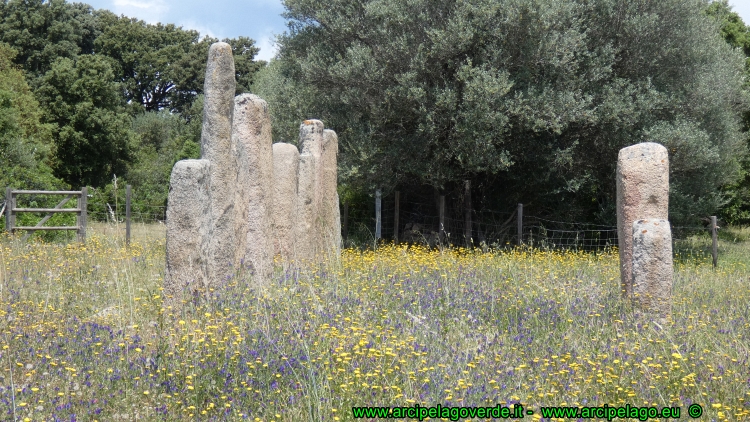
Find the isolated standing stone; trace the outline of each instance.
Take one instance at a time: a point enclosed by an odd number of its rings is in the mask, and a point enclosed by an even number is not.
[[[209,161],[203,160],[183,160],[176,163],[172,169],[166,214],[166,272],[164,282],[164,294],[168,302],[178,303],[182,297],[192,295],[195,290],[206,288],[206,264],[203,240],[208,235],[208,221],[206,217],[209,211],[209,196],[208,191]]]
[[[276,143],[272,145],[273,155],[273,222],[274,244],[274,254],[280,256],[282,262],[288,262],[294,258],[295,233],[294,231],[295,225],[299,161],[299,152],[296,146],[288,143]]]
[[[326,255],[332,254],[339,257],[341,244],[341,235],[339,201],[337,190],[337,172],[338,138],[336,134],[333,130],[326,129],[323,133],[323,143],[321,156],[322,176],[322,181],[320,185],[322,190],[322,201],[321,218],[322,224],[321,231],[323,250]]]
[[[252,267],[256,274],[267,280],[272,274],[273,268],[273,234],[272,230],[273,182],[273,161],[271,123],[267,103],[258,96],[251,94],[243,94],[235,97],[232,136],[232,142],[236,152],[237,168],[235,206],[236,262]]]
[[[227,43],[220,42],[210,45],[204,87],[204,106],[201,142],[201,157],[210,161],[209,191],[211,228],[206,238],[207,262],[207,273],[209,284],[225,280],[234,273],[236,251],[235,220],[234,215],[235,185],[237,177],[237,162],[232,150],[232,126],[235,90],[235,70],[231,47]]]
[[[321,184],[323,180],[321,162],[324,126],[320,120],[305,120],[300,126],[299,139],[300,151],[300,158],[298,182],[298,212],[299,216],[298,233],[296,244],[298,259],[309,260],[317,259],[323,248],[321,229],[322,225],[321,214],[323,197]]]
[[[619,150],[617,166],[617,212],[618,234],[622,290],[624,296],[631,297],[633,293],[633,280],[632,276],[633,260],[633,238],[631,233],[633,222],[640,219],[668,219],[669,169],[668,154],[665,147],[656,143],[641,143]]]
[[[633,279],[633,297],[637,306],[644,312],[662,321],[669,317],[671,310],[671,296],[673,277],[672,241],[669,221],[665,219],[640,219],[632,223],[633,253],[632,269]]]

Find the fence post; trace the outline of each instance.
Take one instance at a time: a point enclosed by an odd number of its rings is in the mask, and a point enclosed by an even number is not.
[[[441,243],[445,240],[445,223],[444,225],[445,217],[445,196],[440,194],[439,199],[439,234],[438,238]]]
[[[76,195],[76,206],[78,210],[76,213],[76,224],[77,228],[76,232],[78,241],[80,242],[82,237],[81,235],[82,231],[82,215],[83,203],[82,194],[78,194],[80,195]]]
[[[394,243],[398,244],[399,230],[399,207],[400,195],[400,191],[395,191],[395,203],[394,226]]]
[[[343,232],[342,234],[344,247],[346,245],[348,237],[348,219],[349,203],[350,202],[346,201],[342,204],[344,205],[343,220]]]
[[[717,216],[711,216],[711,227],[712,245],[712,249],[713,267],[716,268],[718,259],[718,237]]]
[[[517,224],[518,244],[519,246],[523,244],[523,204],[519,202],[517,210]]]
[[[6,205],[5,209],[6,217],[6,230],[8,234],[12,233],[13,226],[12,221],[12,210],[13,206],[12,193],[12,187],[6,187]]]
[[[471,191],[470,180],[465,180],[465,191],[464,195],[465,215],[465,227],[464,232],[466,247],[468,248],[472,247],[472,223],[471,212],[472,208],[471,197]]]
[[[131,185],[127,183],[126,188],[126,246],[129,246],[130,242],[131,230]]]
[[[382,237],[381,234],[381,190],[377,188],[376,193],[376,204],[375,202],[376,210],[376,219],[375,236],[376,242]]]
[[[87,187],[82,187],[79,202],[79,209],[81,210],[79,216],[79,241],[85,242],[86,237],[87,223]]]

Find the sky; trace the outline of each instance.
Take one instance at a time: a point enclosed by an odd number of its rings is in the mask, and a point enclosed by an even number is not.
[[[219,39],[246,36],[252,38],[260,49],[257,59],[268,61],[277,52],[274,43],[275,35],[282,34],[286,29],[285,20],[281,15],[284,10],[280,0],[109,0],[76,0],[90,5],[96,9],[107,9],[117,14],[140,19],[149,23],[172,23],[187,29],[193,29],[199,31],[202,37],[206,35]],[[750,0],[730,0],[729,4],[733,6],[733,10],[738,13],[746,24],[750,24]]]
[[[202,37],[206,35],[220,39],[244,36],[252,38],[260,49],[257,59],[268,61],[275,54],[274,37],[286,31],[285,19],[280,15],[285,11],[280,0],[114,0],[69,0],[88,4],[97,9],[107,9],[118,15],[134,17],[149,23],[172,23],[185,29],[191,29],[199,31]]]

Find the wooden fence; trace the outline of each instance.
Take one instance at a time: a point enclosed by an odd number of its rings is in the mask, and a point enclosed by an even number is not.
[[[6,190],[5,216],[6,218],[6,229],[10,234],[17,230],[23,230],[28,232],[23,239],[24,241],[33,231],[42,230],[73,230],[77,231],[79,241],[84,242],[86,237],[87,215],[87,188],[83,187],[80,191],[51,191],[29,190],[14,190],[9,187]],[[16,205],[18,195],[66,195],[66,197],[53,208],[18,208]],[[54,213],[76,213],[76,226],[44,226],[43,224],[51,218]],[[16,226],[16,215],[23,212],[48,213],[45,217],[34,226]],[[77,199],[77,204],[76,208],[62,208],[74,195]]]

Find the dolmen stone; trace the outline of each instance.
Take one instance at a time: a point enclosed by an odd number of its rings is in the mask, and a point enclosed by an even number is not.
[[[633,242],[632,229],[634,221],[644,219],[668,219],[669,179],[669,169],[668,154],[665,147],[656,143],[640,143],[620,150],[618,155],[616,183],[617,189],[617,220],[622,292],[624,297],[633,297]]]
[[[204,240],[208,233],[208,221],[205,217],[209,211],[209,194],[208,190],[209,164],[208,160],[182,160],[177,162],[172,169],[166,214],[166,270],[164,284],[165,303],[175,304],[188,297],[192,297],[195,292],[205,288],[207,283],[205,248]]]
[[[232,144],[236,156],[237,168],[234,204],[235,209],[236,263],[252,269],[253,273],[264,279],[269,279],[273,271],[273,236],[272,227],[273,217],[272,213],[273,199],[273,161],[271,123],[267,102],[254,94],[241,94],[235,98],[232,133]]]
[[[237,162],[232,146],[232,126],[236,83],[235,78],[235,70],[231,47],[226,43],[221,42],[210,45],[204,87],[204,107],[201,140],[201,158],[209,160],[209,196],[210,210],[209,215],[210,227],[206,242],[207,276],[210,283],[221,283],[233,275],[236,255],[235,214],[234,208],[237,173]]]
[[[664,322],[671,316],[671,297],[673,278],[673,264],[671,231],[669,222],[664,219],[641,219],[632,222],[633,256],[632,270],[633,280],[633,294],[634,302],[641,312],[659,322]]]
[[[272,145],[273,157],[273,212],[274,252],[285,265],[294,259],[295,243],[295,223],[297,196],[298,174],[300,155],[296,146],[288,143],[276,143]]]

